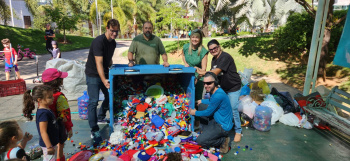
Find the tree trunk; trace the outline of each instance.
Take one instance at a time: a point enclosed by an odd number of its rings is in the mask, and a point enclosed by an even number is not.
[[[208,26],[209,16],[209,12],[210,0],[203,0],[204,11],[203,15],[203,19],[202,30],[206,38],[208,35]]]
[[[64,44],[68,43],[67,42],[66,38],[66,34],[64,25],[63,24],[64,37]]]
[[[93,29],[92,24],[90,20],[88,20],[89,32],[89,34],[92,38],[93,34]]]
[[[331,34],[331,30],[329,29],[325,29],[324,34],[324,38],[322,44],[320,59],[318,73],[318,78],[322,78],[325,83],[326,79],[326,67],[327,63],[326,59],[326,55],[328,55],[329,49],[328,50],[328,45],[330,41]]]
[[[133,22],[134,34],[135,38],[137,35],[137,26],[136,21],[136,17],[134,14],[133,18]]]
[[[333,20],[332,22],[333,14],[333,8],[334,0],[330,0],[329,5],[327,21],[324,32],[324,36],[322,44],[320,59],[318,72],[317,76],[318,78],[322,78],[325,83],[326,79],[326,69],[327,61],[326,56],[327,56],[329,52],[328,47],[329,41],[330,43],[331,33],[331,28],[333,25]]]

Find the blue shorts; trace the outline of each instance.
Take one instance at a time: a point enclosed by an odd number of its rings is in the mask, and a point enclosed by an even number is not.
[[[11,68],[5,65],[5,72],[10,72],[11,70]],[[19,71],[17,65],[14,65],[15,71],[18,72]]]

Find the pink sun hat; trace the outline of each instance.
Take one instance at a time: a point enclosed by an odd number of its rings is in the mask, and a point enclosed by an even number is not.
[[[43,72],[42,77],[43,82],[49,82],[54,80],[58,78],[65,78],[69,75],[68,74],[67,72],[62,72],[54,68],[49,68],[47,69]]]

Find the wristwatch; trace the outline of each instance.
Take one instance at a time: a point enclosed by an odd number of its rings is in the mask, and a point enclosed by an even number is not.
[[[129,65],[130,63],[134,64],[134,61],[133,60],[129,60]]]

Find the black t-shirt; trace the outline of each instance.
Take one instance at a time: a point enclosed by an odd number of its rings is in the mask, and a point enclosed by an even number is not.
[[[103,58],[103,67],[106,79],[107,78],[108,78],[109,69],[109,65],[113,56],[115,48],[116,48],[116,40],[108,41],[104,33],[101,35],[95,38],[91,44],[89,52],[88,59],[86,64],[85,73],[87,76],[94,77],[99,77],[96,64],[95,57],[96,56],[102,56]]]
[[[53,36],[54,32],[54,31],[50,29],[51,30],[45,30],[45,35],[48,36]],[[51,45],[51,41],[54,39],[50,37],[46,37],[46,43],[50,43]]]
[[[222,72],[218,74],[218,77],[221,88],[227,93],[232,92],[234,92],[240,89],[241,87],[241,80],[239,74],[237,73],[237,69],[233,58],[232,57],[232,56],[225,52],[222,52],[219,58],[215,59],[215,57],[212,58],[211,70],[218,68],[222,70]]]

